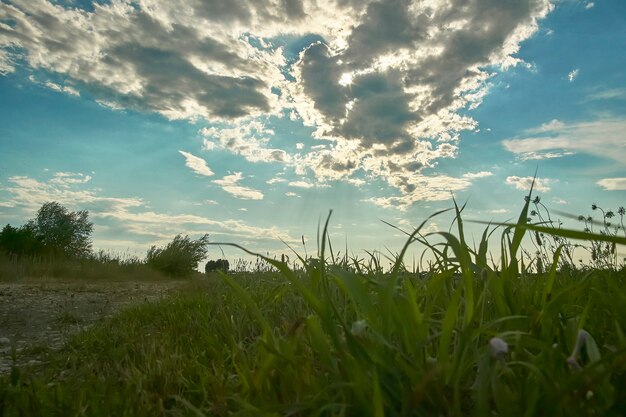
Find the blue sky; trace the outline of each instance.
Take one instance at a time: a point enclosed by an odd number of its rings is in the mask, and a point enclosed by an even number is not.
[[[242,244],[253,250],[278,254],[286,251],[283,241],[301,250],[301,236],[305,237],[309,254],[315,251],[317,223],[333,209],[332,236],[337,248],[399,251],[403,237],[380,220],[409,229],[439,209],[467,201],[466,218],[501,221],[516,217],[536,169],[538,194],[549,208],[574,214],[589,214],[592,202],[611,210],[626,204],[626,3],[621,0],[588,1],[404,0],[365,1],[347,0],[76,1],[0,0],[0,223],[23,224],[46,201],[56,200],[72,209],[88,209],[95,224],[94,248],[143,254],[151,244],[163,244],[179,233]],[[448,229],[449,216],[428,223],[428,230]],[[233,249],[225,249],[230,259],[242,255]]]

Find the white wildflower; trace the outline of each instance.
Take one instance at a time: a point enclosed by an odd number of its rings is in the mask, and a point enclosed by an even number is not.
[[[490,351],[492,356],[501,359],[508,353],[508,345],[502,338],[494,337],[490,339],[489,344]]]

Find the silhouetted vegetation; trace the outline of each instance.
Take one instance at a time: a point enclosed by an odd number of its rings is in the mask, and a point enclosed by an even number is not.
[[[206,263],[205,268],[205,273],[208,274],[212,272],[223,271],[221,272],[228,273],[230,265],[228,260],[224,259],[218,259],[216,260],[211,260]]]
[[[7,224],[0,233],[0,278],[12,280],[28,277],[48,277],[94,279],[118,279],[122,277],[141,279],[188,276],[195,271],[200,261],[205,258],[208,241],[208,234],[197,240],[179,234],[164,248],[151,247],[145,259],[129,255],[121,256],[99,251],[94,253],[92,246],[93,223],[89,219],[88,210],[71,211],[57,202],[47,202],[39,209],[35,218],[18,227]]]
[[[73,259],[87,258],[92,252],[92,244],[91,237],[93,230],[93,223],[89,221],[89,215],[87,210],[72,212],[57,202],[46,202],[38,211],[36,217],[19,228],[9,225],[5,226],[0,234],[0,250],[11,256],[39,256],[62,257]]]
[[[197,268],[199,262],[206,257],[209,236],[205,234],[201,239],[193,240],[188,236],[183,236],[179,234],[169,243],[163,248],[158,248],[154,245],[148,250],[146,260],[148,265],[170,276],[177,277],[187,276],[193,273]]]
[[[20,227],[14,227],[8,224],[4,227],[0,233],[0,252],[12,257],[15,256],[19,257],[36,255],[43,253],[43,244],[36,236],[33,223],[30,222]]]

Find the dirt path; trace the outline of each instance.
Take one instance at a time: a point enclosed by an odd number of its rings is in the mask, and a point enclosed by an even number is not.
[[[179,288],[185,283],[174,282],[153,282],[71,283],[49,282],[32,284],[0,283],[0,375],[9,373],[14,361],[14,354],[17,365],[39,365],[46,351],[60,349],[71,335],[92,325],[97,321],[133,304],[158,300]]]

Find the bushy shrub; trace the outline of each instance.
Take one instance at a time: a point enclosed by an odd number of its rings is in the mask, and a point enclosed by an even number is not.
[[[205,273],[208,274],[212,272],[221,271],[225,273],[228,273],[229,269],[229,261],[225,259],[219,259],[214,261],[212,260],[208,261],[205,266]]]
[[[56,256],[60,254],[70,258],[84,258],[91,254],[92,248],[91,236],[93,231],[93,223],[89,221],[88,212],[87,210],[72,212],[57,202],[49,202],[42,205],[38,212],[36,217],[33,222],[38,239],[42,242],[45,251]]]
[[[206,255],[209,236],[206,234],[199,239],[195,240],[190,239],[189,236],[183,236],[179,234],[169,243],[163,248],[158,248],[154,245],[148,250],[146,260],[148,264],[155,269],[171,276],[180,277],[189,275],[196,269],[198,264]]]

